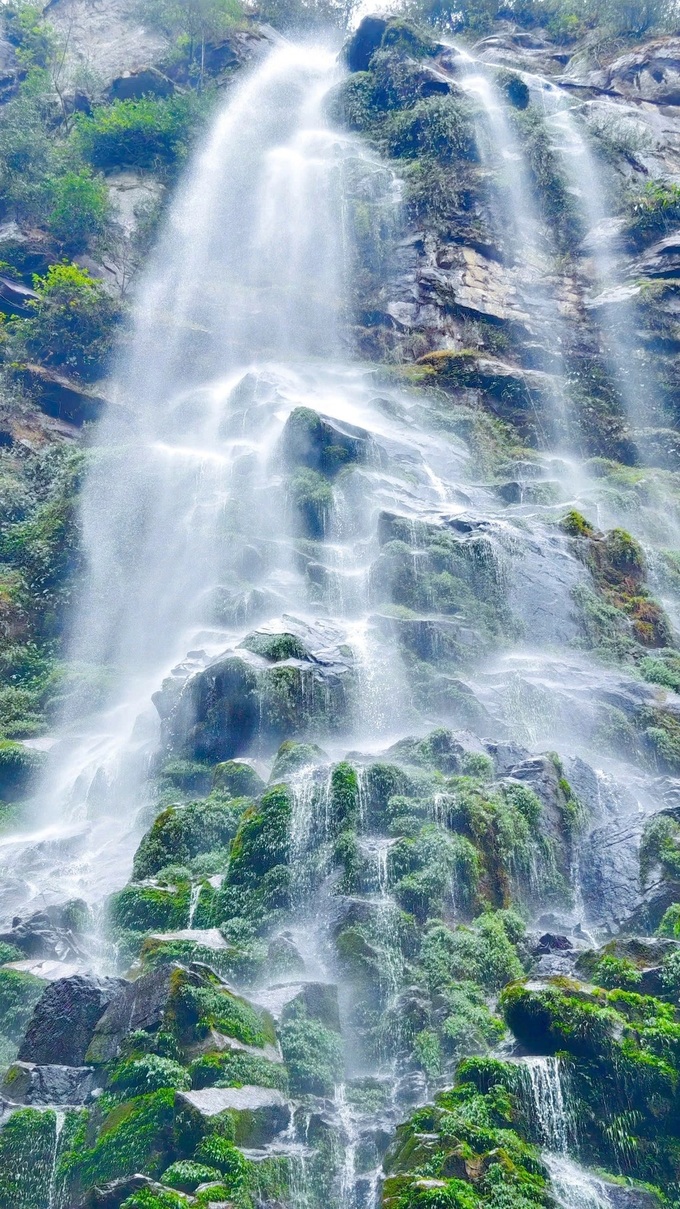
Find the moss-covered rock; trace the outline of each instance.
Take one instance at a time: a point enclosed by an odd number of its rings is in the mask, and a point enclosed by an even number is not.
[[[168,865],[189,865],[197,855],[227,846],[236,833],[240,817],[249,802],[247,798],[228,797],[218,790],[205,800],[184,806],[170,806],[160,814],[144,837],[135,855],[133,874],[137,880],[151,877]],[[247,765],[240,765],[252,774],[251,785],[260,780]],[[131,923],[121,921],[121,926],[134,927]],[[128,914],[124,907],[117,910],[122,911],[127,920]],[[161,926],[157,923],[150,923],[149,929]]]

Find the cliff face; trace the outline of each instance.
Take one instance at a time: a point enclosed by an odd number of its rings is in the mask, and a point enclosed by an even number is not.
[[[10,14],[2,51],[0,305],[6,314],[1,369],[0,794],[3,861],[0,889],[0,1209],[376,1209],[654,1209],[678,1198],[680,738],[677,263],[680,252],[680,42],[662,37],[599,60],[588,36],[571,45],[507,22],[465,50],[398,19],[367,18],[343,50],[349,70],[323,100],[333,125],[286,143],[289,99],[307,95],[284,61],[274,121],[252,106],[232,132],[211,198],[252,187],[248,144],[264,136],[267,191],[305,221],[273,228],[266,265],[228,258],[260,228],[251,213],[165,277],[140,315],[139,279],[179,178],[215,109],[278,38],[243,17],[204,41],[149,24],[116,1],[56,0],[24,25]],[[111,557],[89,604],[97,622],[145,599],[145,626],[130,639],[141,660],[176,622],[183,658],[146,693],[117,769],[103,758],[120,653],[76,659],[85,580],[99,544]],[[304,243],[317,214],[302,186],[276,192],[279,136],[289,164],[311,160],[323,209],[342,178],[338,242],[351,256],[325,297],[295,295],[297,261],[324,264],[330,250]],[[214,376],[243,331],[258,331],[266,353],[226,383]],[[282,364],[276,339],[302,313],[307,331],[300,364]],[[174,374],[160,419],[146,396],[145,359]],[[170,257],[194,227],[176,210],[157,256]],[[86,736],[99,762],[65,784]],[[337,321],[346,364],[335,366],[324,326]],[[36,785],[61,818],[34,815]],[[177,601],[198,594],[190,629]],[[164,579],[145,580],[143,563],[170,567]],[[68,739],[48,751],[56,718]],[[136,381],[119,371],[133,351]]]
[[[430,360],[425,371],[433,375],[438,365],[463,386],[479,389],[494,414],[518,427],[532,445],[563,439],[583,452],[633,462],[640,447],[646,465],[676,467],[676,401],[675,304],[677,133],[675,98],[678,48],[675,38],[657,40],[602,67],[593,64],[586,49],[555,46],[541,30],[528,33],[503,23],[497,32],[464,51],[430,42],[417,47],[391,37],[342,88],[336,104],[351,128],[363,131],[382,151],[397,157],[394,166],[404,183],[405,227],[389,272],[359,304],[358,346],[370,355],[408,362],[436,349],[467,353],[467,358]],[[566,400],[559,418],[549,396]]]

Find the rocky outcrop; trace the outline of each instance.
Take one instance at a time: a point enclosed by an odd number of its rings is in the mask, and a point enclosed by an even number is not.
[[[95,1086],[93,1068],[85,1066],[77,1067],[65,1065],[39,1064],[19,1061],[12,1064],[5,1073],[0,1089],[0,1094],[13,1103],[34,1106],[77,1106],[87,1102]]]
[[[76,1067],[82,1066],[98,1022],[124,985],[124,980],[117,978],[98,978],[93,975],[78,975],[52,982],[46,989],[36,1007],[19,1052],[19,1060],[30,1064]]]
[[[234,1126],[234,1139],[239,1146],[254,1147],[265,1145],[286,1129],[292,1113],[283,1095],[277,1090],[245,1085],[238,1088],[207,1088],[203,1090],[180,1093],[178,1097],[180,1102],[204,1120],[208,1120],[228,1111]]]

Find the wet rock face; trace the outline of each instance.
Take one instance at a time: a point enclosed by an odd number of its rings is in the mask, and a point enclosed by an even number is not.
[[[163,721],[164,736],[170,749],[199,759],[224,762],[257,749],[258,745],[273,748],[285,737],[341,730],[346,720],[353,686],[353,660],[350,648],[343,646],[334,632],[297,622],[292,633],[260,632],[250,636],[240,645],[249,649],[228,653],[209,664],[204,671],[191,677],[179,691],[172,684],[153,697]]]
[[[9,1067],[0,1086],[0,1094],[12,1103],[36,1106],[80,1105],[87,1102],[95,1086],[94,1071],[88,1066],[77,1067],[62,1065],[15,1062]]]
[[[174,965],[165,965],[127,985],[120,979],[115,994],[110,995],[92,1030],[87,1047],[87,1060],[96,1063],[104,1063],[116,1057],[122,1042],[129,1031],[137,1029],[156,1030],[162,1021],[168,998]]]
[[[234,1123],[234,1139],[239,1146],[254,1147],[268,1144],[287,1127],[290,1120],[291,1110],[282,1094],[277,1090],[251,1086],[237,1088],[208,1088],[198,1091],[179,1093],[179,1100],[202,1119],[207,1121],[225,1112],[229,1112]]]
[[[648,44],[640,50],[621,56],[601,70],[592,72],[587,78],[589,86],[613,91],[624,97],[672,106],[680,104],[680,38],[665,38]]]
[[[56,981],[48,986],[36,1007],[19,1052],[20,1061],[31,1063],[75,1067],[83,1065],[97,1022],[125,984],[123,979],[115,978],[99,979],[92,975],[76,975]]]

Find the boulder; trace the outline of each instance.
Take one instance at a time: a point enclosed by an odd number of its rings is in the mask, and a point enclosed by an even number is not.
[[[533,949],[534,955],[541,955],[549,953],[569,951],[573,949],[573,945],[569,938],[563,935],[548,933],[544,933],[538,940]]]
[[[49,415],[78,426],[98,420],[110,401],[95,389],[69,378],[55,370],[33,363],[28,363],[20,367],[20,375],[27,387],[35,393],[42,409]]]
[[[387,19],[382,17],[366,15],[362,20],[345,47],[344,56],[351,72],[367,71],[372,57],[376,50],[380,47],[387,25]]]
[[[99,978],[92,975],[78,974],[52,983],[46,988],[36,1006],[18,1055],[21,1062],[77,1067],[83,1064],[97,1023],[112,1001],[125,985],[125,980],[117,978]]]
[[[18,1060],[9,1067],[0,1086],[0,1095],[13,1103],[35,1106],[76,1106],[86,1103],[94,1088],[94,1072],[91,1067],[83,1066],[78,1067],[52,1064],[39,1065]]]
[[[308,408],[298,407],[293,410],[286,421],[280,440],[280,449],[285,462],[292,467],[304,467],[331,476],[345,465],[353,463],[377,462],[379,458],[379,449],[368,431],[320,414]]]
[[[246,1085],[239,1088],[225,1088],[211,1087],[196,1091],[178,1093],[177,1100],[205,1121],[228,1111],[234,1122],[234,1140],[238,1146],[255,1147],[265,1145],[270,1142],[288,1126],[291,1116],[290,1108],[281,1091]]]
[[[265,749],[279,744],[284,737],[341,729],[346,719],[354,678],[352,653],[335,629],[323,621],[310,625],[284,615],[285,632],[262,631],[248,637],[248,646],[268,651],[266,656],[243,647],[225,652],[179,686],[178,678],[167,680],[153,699],[162,720],[163,738],[170,750],[191,758],[227,762],[261,744]],[[289,649],[298,653],[287,657]]]
[[[661,105],[680,105],[680,37],[668,37],[648,43],[639,50],[621,56],[602,69],[591,72],[584,81],[591,87],[616,93],[625,97]]]
[[[182,967],[175,963],[168,963],[130,983],[121,982],[118,994],[110,999],[109,1004],[97,1020],[87,1052],[87,1061],[97,1064],[109,1062],[117,1057],[121,1043],[127,1033],[138,1029],[153,1030],[161,1024],[170,992],[171,979],[175,970]]]
[[[264,791],[265,783],[250,762],[242,761],[226,761],[215,766],[213,777],[213,788],[225,790],[234,797],[256,797]]]
[[[84,956],[80,940],[81,931],[86,929],[89,919],[86,906],[79,899],[72,902],[49,908],[45,911],[36,912],[27,918],[15,917],[9,930],[0,934],[0,941],[13,945],[30,959],[74,960]]]
[[[154,67],[142,67],[124,72],[112,81],[108,94],[108,99],[112,101],[125,100],[137,100],[148,95],[153,95],[159,97],[169,97],[175,90],[175,84],[165,73]]]

